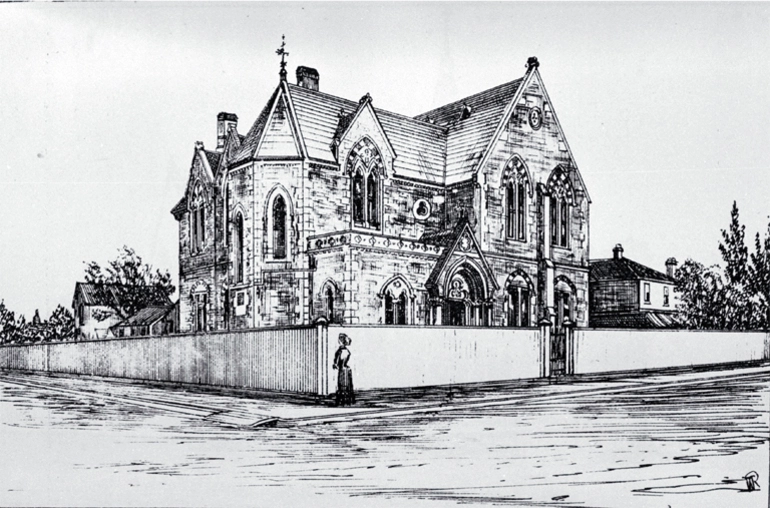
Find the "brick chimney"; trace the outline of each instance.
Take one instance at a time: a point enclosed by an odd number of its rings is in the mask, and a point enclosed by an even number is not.
[[[302,66],[296,68],[297,85],[311,90],[318,91],[319,89],[319,82],[320,78],[317,70],[313,68]]]
[[[618,260],[622,259],[624,250],[621,244],[619,242],[613,249],[613,259]]]
[[[217,116],[217,150],[223,150],[228,133],[231,128],[237,128],[238,117],[234,114],[225,112],[220,112]]]
[[[673,257],[671,257],[666,260],[665,264],[666,268],[666,273],[668,277],[673,278],[674,278],[675,271],[678,264],[678,261]]]

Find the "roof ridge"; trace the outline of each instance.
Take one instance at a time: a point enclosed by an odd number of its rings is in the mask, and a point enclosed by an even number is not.
[[[430,127],[442,133],[444,132],[444,127],[400,113],[377,107],[372,106],[376,113],[383,113],[395,116],[418,124],[422,126]],[[358,104],[356,101],[317,90],[311,90],[301,86],[292,84],[288,84],[290,90],[295,89],[301,89],[305,92],[316,94],[351,103],[354,107],[354,110],[349,113],[355,113],[358,109]]]
[[[450,102],[417,115],[413,118],[423,117],[442,109],[448,108],[450,106],[455,105],[488,93],[498,89],[507,87],[522,81],[525,77],[521,77],[514,80],[494,86],[480,92],[475,93]]]

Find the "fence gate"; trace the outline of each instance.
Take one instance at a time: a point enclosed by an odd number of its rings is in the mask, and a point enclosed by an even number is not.
[[[568,328],[565,326],[557,326],[553,328],[551,335],[550,354],[550,374],[552,377],[561,376],[566,373],[567,339]]]

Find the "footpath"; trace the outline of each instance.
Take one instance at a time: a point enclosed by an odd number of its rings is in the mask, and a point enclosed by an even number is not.
[[[32,391],[54,392],[87,403],[94,400],[122,405],[126,411],[141,407],[196,417],[220,425],[243,428],[256,428],[266,426],[292,427],[356,421],[365,419],[403,417],[414,415],[426,415],[551,401],[630,392],[654,393],[665,388],[683,388],[735,379],[770,379],[770,364],[734,367],[717,370],[680,369],[646,373],[623,373],[600,376],[583,376],[422,388],[367,391],[358,393],[356,406],[335,407],[332,399],[228,389],[219,387],[162,384],[133,380],[11,371],[0,371],[0,384],[23,387]]]

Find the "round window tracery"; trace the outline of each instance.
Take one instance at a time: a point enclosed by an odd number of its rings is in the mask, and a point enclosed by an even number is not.
[[[413,213],[414,217],[418,220],[423,220],[427,219],[430,215],[431,211],[431,206],[429,202],[425,199],[418,199],[414,204],[413,209]]]

